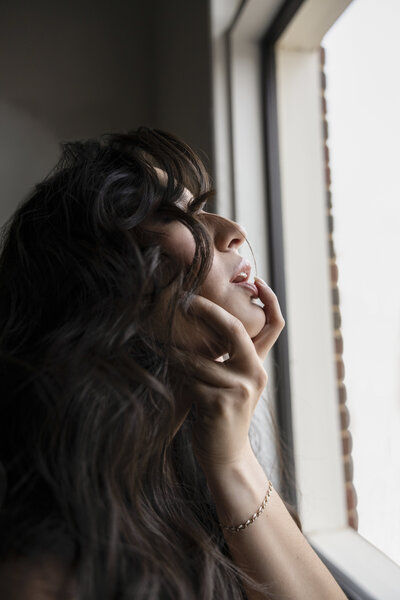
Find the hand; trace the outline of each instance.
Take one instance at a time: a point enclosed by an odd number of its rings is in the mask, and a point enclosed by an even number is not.
[[[200,464],[205,472],[216,472],[243,459],[249,451],[248,433],[251,420],[255,407],[268,379],[262,361],[277,339],[285,324],[276,295],[262,280],[256,280],[259,296],[264,305],[266,322],[261,332],[252,340],[239,320],[222,308],[205,298],[197,295],[190,309],[207,328],[212,330],[218,339],[223,340],[230,359],[222,363],[201,354],[190,355],[190,366],[184,376],[183,394],[190,403],[195,401],[197,408],[197,419],[193,427],[193,449]],[[191,349],[185,344],[187,350]]]

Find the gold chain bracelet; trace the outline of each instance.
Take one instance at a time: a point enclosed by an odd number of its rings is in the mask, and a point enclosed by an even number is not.
[[[250,526],[261,514],[264,510],[266,506],[272,491],[272,483],[270,480],[267,492],[261,505],[255,513],[248,519],[243,523],[237,526],[225,526],[220,523],[221,528],[228,531],[232,533],[237,533],[246,528]]]

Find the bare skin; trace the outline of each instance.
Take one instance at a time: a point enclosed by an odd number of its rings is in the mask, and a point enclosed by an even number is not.
[[[228,282],[231,265],[238,260],[238,250],[245,238],[245,232],[229,220],[204,213],[201,217],[214,241],[214,262],[207,279],[191,309],[204,324],[204,334],[214,332],[216,348],[230,354],[227,361],[219,362],[214,355],[199,350],[192,336],[190,346],[183,335],[180,341],[188,350],[197,354],[194,371],[185,372],[186,384],[183,401],[196,403],[198,418],[193,427],[193,449],[206,476],[221,522],[228,525],[236,525],[247,520],[260,505],[268,487],[269,481],[251,448],[248,435],[251,419],[258,401],[268,379],[262,363],[279,336],[285,324],[276,295],[264,281],[255,279],[263,309],[252,303],[250,294]],[[223,531],[235,562],[258,583],[269,587],[264,593],[246,589],[249,600],[274,599],[281,600],[345,600],[345,596],[328,570],[308,543],[289,513],[274,488],[266,508],[260,517],[248,528],[236,534]],[[193,245],[187,236],[182,244],[181,224],[175,224],[175,230],[171,228],[167,246],[170,252],[190,260],[193,252]],[[218,346],[222,339],[225,347]]]
[[[203,298],[198,300],[196,308],[229,344],[231,358],[222,364],[206,358],[199,358],[197,365],[197,376],[191,378],[189,385],[198,409],[199,418],[194,426],[194,450],[206,476],[221,522],[227,525],[237,525],[247,520],[260,505],[265,495],[269,481],[250,446],[248,432],[253,412],[268,378],[261,364],[282,330],[284,323],[276,296],[264,282],[256,281],[266,316],[266,324],[258,335],[252,340],[241,322],[222,308]],[[248,600],[274,599],[283,600],[344,600],[345,595],[298,528],[275,489],[274,489],[263,513],[250,527],[236,534],[223,530],[236,564],[257,582],[270,587],[262,593],[247,588]]]

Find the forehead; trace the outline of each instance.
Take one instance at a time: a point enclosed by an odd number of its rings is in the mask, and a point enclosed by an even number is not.
[[[185,209],[190,201],[193,197],[192,193],[185,187],[183,193],[179,199],[176,204],[181,208]],[[167,184],[167,173],[163,170],[155,166],[153,167],[157,174],[159,181],[163,184]]]

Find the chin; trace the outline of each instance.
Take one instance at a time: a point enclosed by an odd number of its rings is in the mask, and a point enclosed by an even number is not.
[[[257,305],[253,305],[250,310],[242,311],[236,311],[228,310],[225,306],[224,308],[239,320],[242,322],[250,338],[254,338],[261,331],[265,324],[266,320],[265,314],[262,308]],[[208,356],[214,360],[221,360],[227,351],[225,340],[220,339],[216,340],[214,336],[210,336],[208,345],[200,350],[204,355]]]
[[[261,331],[265,324],[266,320],[265,314],[263,310],[260,306],[253,304],[251,309],[244,314],[234,314],[243,324],[247,332],[252,339]]]

